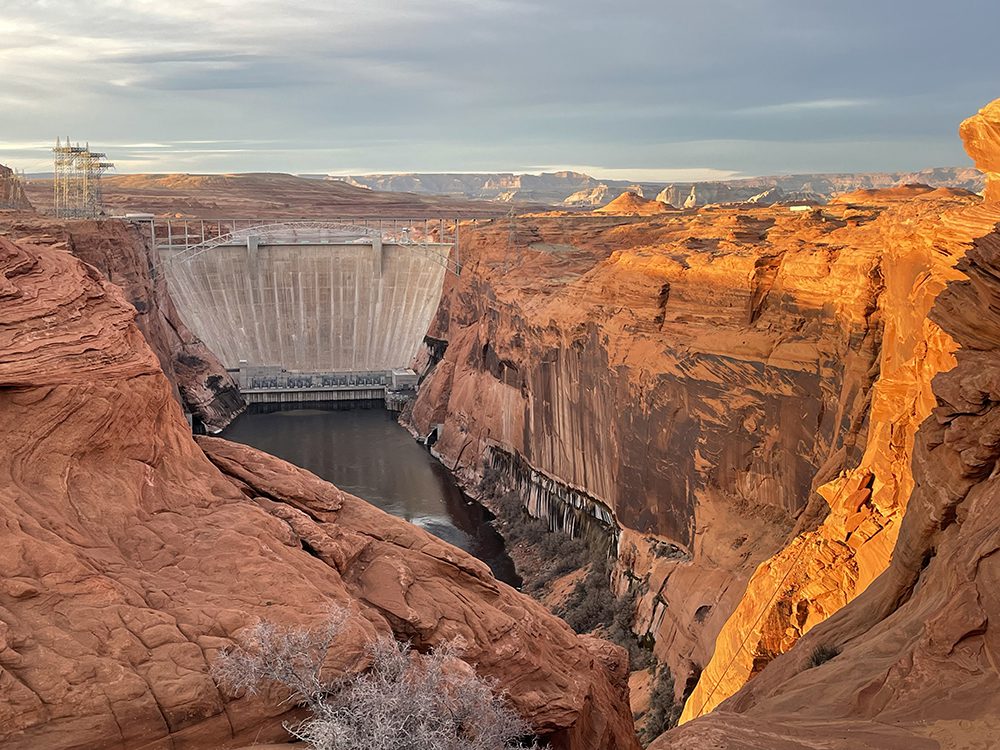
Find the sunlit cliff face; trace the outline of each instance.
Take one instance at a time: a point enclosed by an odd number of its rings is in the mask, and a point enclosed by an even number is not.
[[[915,482],[912,467],[916,441],[941,397],[932,387],[936,375],[954,369],[960,343],[931,312],[941,293],[962,278],[959,262],[996,221],[993,210],[963,191],[912,187],[847,195],[832,205],[797,214],[785,208],[721,208],[644,220],[522,218],[513,228],[484,226],[468,236],[471,273],[451,285],[430,336],[448,344],[442,359],[430,368],[412,417],[416,428],[445,423],[438,451],[470,478],[499,451],[523,458],[525,476],[537,483],[528,507],[579,523],[581,508],[600,522],[607,511],[618,528],[619,563],[648,587],[641,599],[639,626],[656,636],[657,653],[670,667],[689,719],[710,710],[876,581],[892,561]],[[588,495],[569,516],[558,503],[574,493]],[[988,134],[990,123],[969,127]]]

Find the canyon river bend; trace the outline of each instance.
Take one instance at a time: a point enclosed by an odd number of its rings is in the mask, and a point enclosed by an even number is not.
[[[253,406],[222,434],[228,439],[256,447],[308,470],[348,492],[361,497],[385,511],[408,521],[486,562],[498,579],[514,586],[520,586],[520,580],[486,509],[463,493],[446,468],[412,438],[396,421],[392,414],[382,408],[346,408],[330,403],[298,408],[291,404]]]

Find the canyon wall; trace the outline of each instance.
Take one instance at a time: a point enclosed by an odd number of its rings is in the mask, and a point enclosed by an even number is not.
[[[0,164],[0,210],[31,211],[33,207],[26,195],[23,183],[13,171],[8,167]]]
[[[898,522],[890,565],[858,596],[811,630],[715,711],[662,736],[652,747],[697,750],[726,746],[757,750],[813,748],[818,735],[831,750],[870,747],[889,749],[991,748],[1000,734],[1000,694],[997,690],[1000,605],[1000,488],[996,471],[1000,454],[1000,303],[1000,197],[994,189],[1000,154],[1000,100],[964,123],[961,131],[968,150],[990,179],[986,204],[947,211],[937,226],[918,238],[949,268],[960,252],[955,269],[925,275],[925,290],[948,284],[930,299],[913,296],[919,313],[933,303],[924,322],[924,339],[916,344],[944,355],[925,397],[900,424],[895,449],[909,471],[903,474],[910,490],[905,512]],[[843,503],[831,503],[830,517],[819,529],[794,540],[815,563],[815,551],[853,541],[848,529],[838,528],[845,516]],[[726,631],[754,633],[747,620],[762,609],[758,583],[787,562],[791,548],[760,568]],[[864,515],[873,516],[872,506],[883,506],[877,485],[862,499]],[[733,650],[724,634],[715,658]],[[797,594],[813,584],[795,576]],[[882,450],[892,451],[892,441],[882,441]]]
[[[121,221],[60,221],[21,214],[8,219],[0,233],[13,238],[31,238],[33,242],[46,244],[63,243],[70,252],[99,271],[110,281],[120,287],[135,310],[136,322],[187,410],[214,433],[222,429],[246,407],[235,381],[218,359],[187,327],[176,309],[165,277],[152,271],[159,259],[145,237],[134,225]]]
[[[834,205],[799,213],[776,207],[717,209],[644,219],[522,218],[465,232],[463,277],[449,281],[421,363],[425,375],[409,423],[421,435],[437,426],[436,451],[470,487],[499,454],[509,483],[547,497],[530,510],[579,531],[588,511],[596,527],[613,526],[621,579],[640,586],[638,630],[655,636],[657,654],[675,675],[676,700],[689,699],[687,717],[700,714],[734,692],[808,631],[860,594],[888,566],[914,481],[908,469],[917,428],[934,407],[931,379],[953,365],[954,340],[926,317],[938,294],[959,274],[953,267],[994,219],[977,197],[958,191],[916,187],[848,197]],[[559,497],[572,498],[573,513],[559,510]]]
[[[467,233],[463,256],[472,258],[460,280],[451,282],[430,337],[448,342],[443,357],[426,375],[410,420],[421,434],[440,423],[437,452],[472,485],[490,451],[513,454],[545,481],[575,490],[599,520],[607,516],[620,531],[618,556],[632,573],[648,580],[641,606],[640,629],[656,635],[658,654],[670,664],[680,689],[707,661],[713,641],[755,566],[782,546],[805,509],[817,477],[830,477],[861,458],[882,327],[875,302],[882,284],[877,247],[845,248],[845,232],[869,232],[880,211],[844,209],[801,216],[768,208],[656,219],[521,219],[511,249],[507,226],[485,227]]]
[[[694,207],[708,204],[742,202],[772,191],[781,200],[816,200],[824,202],[840,193],[863,189],[882,189],[910,183],[921,183],[936,187],[953,187],[978,192],[983,189],[983,174],[971,167],[940,167],[907,172],[778,175],[710,181],[678,183],[647,181],[639,183],[626,180],[600,179],[581,173],[568,171],[537,174],[381,174],[331,178],[351,185],[382,191],[445,195],[505,202],[530,202],[571,207],[594,208],[630,191],[679,207]]]
[[[916,433],[937,404],[930,384],[935,376],[954,367],[955,340],[927,317],[941,291],[962,275],[953,268],[977,237],[988,232],[1000,215],[980,206],[928,211],[916,201],[894,209],[884,217],[881,236],[869,240],[881,247],[883,287],[877,301],[882,330],[877,379],[871,394],[864,454],[856,464],[833,479],[817,486],[811,518],[821,522],[813,528],[804,528],[776,555],[757,568],[737,607],[717,639],[711,660],[685,708],[681,722],[707,713],[744,684],[776,656],[788,650],[799,637],[864,591],[889,563],[914,484],[911,466]]]
[[[377,634],[392,634],[424,649],[458,638],[464,643],[466,659],[502,687],[536,730],[556,748],[637,750],[627,699],[625,652],[597,639],[578,636],[534,601],[493,579],[484,563],[290,465],[250,448],[209,437],[195,443],[159,361],[136,323],[136,302],[97,269],[73,256],[69,249],[100,236],[108,252],[127,252],[131,229],[113,222],[69,227],[67,235],[38,234],[0,242],[0,484],[0,745],[11,750],[92,748],[204,750],[282,739],[290,708],[273,692],[234,700],[220,692],[207,673],[214,654],[260,617],[281,624],[318,625],[334,602],[349,610],[349,629],[331,653],[329,667],[346,671],[365,667],[364,645]]]

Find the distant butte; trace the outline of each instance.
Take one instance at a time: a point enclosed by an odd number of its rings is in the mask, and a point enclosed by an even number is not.
[[[630,216],[648,216],[666,213],[674,208],[657,200],[647,199],[631,192],[625,192],[604,206],[593,211],[596,214]]]

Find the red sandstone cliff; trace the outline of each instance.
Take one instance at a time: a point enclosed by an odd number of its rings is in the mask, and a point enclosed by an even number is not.
[[[594,214],[603,214],[617,216],[650,216],[665,213],[670,210],[670,206],[657,200],[647,199],[633,192],[625,192],[605,205],[594,210]]]
[[[617,534],[620,565],[646,581],[637,627],[656,636],[656,652],[672,669],[679,698],[694,688],[686,715],[698,715],[731,694],[809,631],[862,593],[900,553],[897,540],[915,481],[910,469],[918,429],[936,405],[931,379],[954,366],[959,341],[929,313],[939,294],[962,274],[953,267],[1000,217],[973,196],[913,187],[907,196],[874,192],[802,214],[779,208],[725,209],[651,219],[521,219],[516,226],[487,224],[465,234],[463,277],[451,280],[430,338],[427,372],[411,420],[421,434],[440,423],[438,453],[469,481],[479,474],[484,459],[500,466],[528,494],[529,509],[559,525],[595,524]],[[993,106],[967,127],[988,141]]]
[[[214,652],[256,618],[313,624],[333,601],[349,608],[354,638],[338,644],[337,664],[347,669],[359,664],[365,639],[390,631],[424,648],[458,636],[467,642],[466,656],[482,673],[496,678],[528,720],[558,748],[637,748],[627,704],[623,654],[612,646],[577,636],[539,605],[493,579],[484,563],[296,468],[252,449],[209,438],[195,444],[158,361],[135,322],[130,301],[95,268],[71,256],[64,238],[0,240],[0,545],[0,745],[11,750],[78,748],[219,748],[284,736],[277,720],[287,708],[273,702],[274,696],[228,702],[206,673]],[[129,238],[119,224],[91,228],[113,247]],[[79,245],[93,235],[70,230],[69,241]]]
[[[963,239],[956,273],[938,296],[924,326],[955,352],[935,376],[917,433],[896,443],[907,468],[912,467],[912,487],[887,568],[855,599],[807,633],[789,652],[776,659],[718,710],[662,737],[653,748],[812,748],[819,733],[831,749],[864,747],[920,749],[993,747],[1000,736],[1000,634],[996,625],[1000,617],[1000,487],[996,473],[1000,452],[1000,304],[1000,197],[994,189],[1000,156],[1000,102],[995,102],[961,127],[969,152],[988,176],[987,205],[948,211],[930,240],[934,250],[947,257],[955,239]],[[828,544],[851,539],[828,521],[812,535]],[[818,646],[841,650],[839,654],[815,667],[810,661]],[[751,600],[760,570],[743,600]],[[927,276],[928,284],[940,284],[940,277]]]
[[[25,192],[24,186],[11,169],[0,164],[0,210],[8,210],[29,211],[33,208]]]
[[[48,243],[62,241],[75,256],[98,269],[108,280],[121,287],[136,312],[136,322],[158,358],[161,367],[175,387],[186,408],[212,432],[221,431],[245,406],[236,382],[217,358],[184,324],[172,301],[164,275],[155,273],[154,268],[158,260],[148,241],[134,225],[121,221],[61,221],[19,214],[0,230],[0,234]]]

